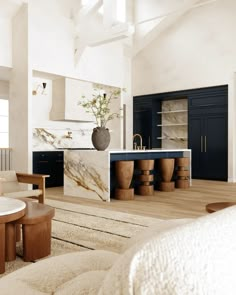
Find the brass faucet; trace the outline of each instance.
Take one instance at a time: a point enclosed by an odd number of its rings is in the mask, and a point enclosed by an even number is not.
[[[138,147],[136,142],[134,142],[134,147],[135,151],[137,149],[142,149],[143,148],[142,143],[142,136],[139,134],[134,134],[133,137],[133,142],[137,136],[138,138],[139,136],[140,142],[140,147],[139,145]]]
[[[65,136],[66,138],[71,139],[72,139],[72,132],[70,131],[69,130]]]

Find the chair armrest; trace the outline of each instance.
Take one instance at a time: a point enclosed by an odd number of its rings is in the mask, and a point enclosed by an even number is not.
[[[39,186],[45,183],[45,179],[46,177],[50,177],[50,175],[39,174],[35,174],[19,173],[17,171],[16,175],[19,183],[20,182],[23,183],[39,185]]]

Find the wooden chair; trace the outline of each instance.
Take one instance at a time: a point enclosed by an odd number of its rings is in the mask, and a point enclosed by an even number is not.
[[[0,171],[0,195],[7,197],[20,198],[28,198],[26,197],[37,199],[39,203],[44,203],[45,197],[45,178],[50,176],[48,175],[36,174],[18,173],[13,170],[8,170],[10,171]],[[28,184],[34,184],[38,186],[38,188],[36,189],[31,189],[27,190],[23,187],[21,183]]]

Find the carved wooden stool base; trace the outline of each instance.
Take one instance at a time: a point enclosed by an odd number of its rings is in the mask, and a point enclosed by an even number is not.
[[[172,158],[162,158],[164,159],[159,159],[159,167],[161,175],[162,181],[160,182],[159,189],[161,191],[169,192],[174,191],[175,185],[175,183],[171,181],[174,169],[174,159]]]
[[[140,195],[147,195],[149,196],[154,194],[154,187],[152,183],[150,182],[153,182],[154,178],[153,174],[151,174],[151,170],[155,169],[154,168],[154,160],[138,160],[137,163],[138,164],[137,167],[141,170],[141,174],[139,176],[138,174],[138,179],[141,183],[138,188],[136,192]]]
[[[117,188],[115,190],[115,198],[121,200],[133,200],[134,198],[134,188],[125,189]]]
[[[160,191],[170,192],[174,191],[175,187],[175,183],[173,182],[161,182],[159,188]]]
[[[176,188],[181,188],[185,189],[190,187],[190,179],[189,162],[189,158],[184,157],[182,158],[176,158],[176,160],[177,172],[176,170],[177,179],[175,183]]]
[[[185,189],[190,187],[190,183],[188,179],[187,180],[185,179],[178,179],[177,181],[176,179],[175,186],[177,188],[181,188]]]
[[[133,200],[134,198],[134,189],[132,188],[128,188],[130,187],[133,175],[134,167],[134,161],[116,161],[115,166],[117,185],[118,183],[118,188],[115,189],[115,192],[114,196],[116,199],[123,200]]]
[[[140,185],[138,188],[138,194],[141,195],[145,195],[149,196],[154,195],[154,186],[152,185],[147,185],[149,186],[144,185]]]

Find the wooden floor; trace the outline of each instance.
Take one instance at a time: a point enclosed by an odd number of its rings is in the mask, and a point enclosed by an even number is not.
[[[51,188],[46,189],[46,198],[54,199],[93,207],[101,208],[146,216],[167,219],[175,218],[196,217],[208,214],[205,210],[206,204],[214,202],[227,201],[236,201],[236,183],[231,183],[214,181],[196,180],[192,180],[192,186],[188,189],[177,189],[173,192],[165,192],[155,191],[154,196],[135,196],[135,200],[131,201],[123,201],[112,199],[111,202],[104,202],[74,197],[65,196],[63,193],[63,187]]]

